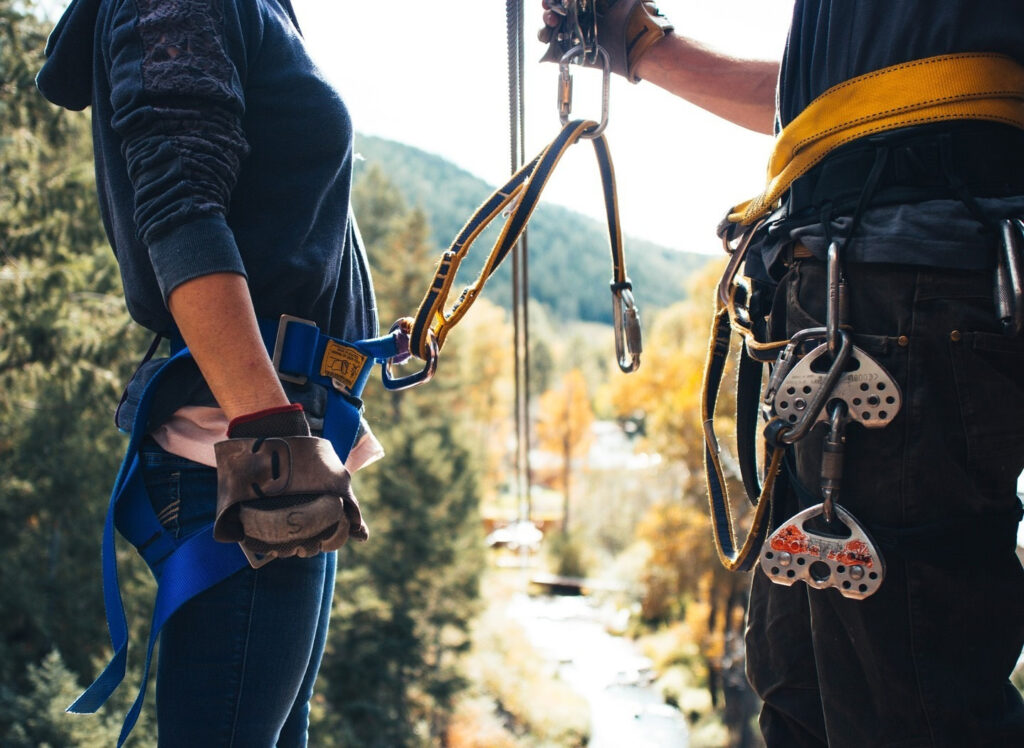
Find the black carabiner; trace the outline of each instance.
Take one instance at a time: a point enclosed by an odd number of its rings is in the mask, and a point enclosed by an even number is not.
[[[401,320],[393,325],[390,331],[396,340],[399,353],[395,356],[384,361],[381,368],[383,387],[389,391],[396,391],[408,389],[430,381],[436,372],[439,351],[436,337],[431,330],[427,332],[428,354],[424,366],[419,372],[402,377],[392,377],[392,366],[402,364],[411,357],[409,353],[409,333]]]

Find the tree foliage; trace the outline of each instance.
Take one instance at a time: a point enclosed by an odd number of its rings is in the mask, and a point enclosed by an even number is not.
[[[696,477],[703,476],[702,387],[713,296],[721,269],[717,262],[694,276],[687,300],[664,310],[654,322],[645,349],[644,364],[628,383],[612,382],[610,399],[619,417],[642,421],[646,438],[663,457],[684,467],[687,476],[676,497],[656,503],[638,527],[637,537],[647,545],[648,557],[640,576],[643,584],[642,616],[650,626],[692,619],[690,607],[705,617],[697,644],[705,665],[706,684],[716,705],[721,695],[726,694],[726,713],[740,715],[729,725],[736,735],[745,735],[752,698],[743,678],[743,630],[749,574],[726,572],[714,552],[704,483]],[[734,463],[729,446],[735,439],[735,367],[738,354],[734,345],[734,355],[727,363],[719,396],[715,424],[727,469]],[[738,532],[743,532],[751,510],[735,470],[726,476],[731,495],[738,497],[732,508]]]
[[[540,399],[536,426],[538,447],[560,456],[562,467],[558,482],[563,492],[562,533],[568,533],[571,501],[571,481],[574,460],[579,456],[591,439],[591,426],[594,420],[594,416],[583,374],[576,368],[564,375],[558,388],[544,393]]]
[[[612,306],[608,286],[611,275],[607,228],[565,208],[542,201],[529,222],[530,295],[559,319],[610,323]],[[431,240],[446,248],[480,204],[488,197],[494,188],[441,158],[396,142],[360,135],[357,139],[357,149],[371,166],[377,166],[395,184],[410,204],[423,208],[432,226]],[[643,309],[662,308],[683,296],[685,278],[707,261],[703,255],[675,251],[626,236],[627,265],[639,304]],[[500,218],[475,242],[464,263],[464,272],[471,278],[476,276],[497,236]],[[496,271],[495,278],[485,293],[498,305],[509,306],[509,262]]]
[[[124,310],[117,267],[103,234],[95,195],[88,114],[63,112],[44,101],[33,85],[50,25],[37,18],[33,3],[0,0],[0,371],[0,575],[5,581],[0,598],[0,678],[6,689],[0,700],[0,742],[6,745],[108,745],[111,727],[106,717],[71,720],[62,711],[107,656],[107,639],[99,570],[100,535],[110,486],[125,443],[110,421],[121,388],[146,341]],[[128,608],[136,614],[147,608],[152,585],[139,565],[129,561],[123,576]],[[136,631],[145,625],[145,615],[131,616]],[[153,737],[142,723],[137,735]]]
[[[466,419],[453,417],[466,397],[486,403],[488,381],[467,384],[459,379],[457,367],[421,390],[394,395],[375,389],[367,394],[367,417],[389,453],[385,460],[356,475],[355,483],[372,530],[371,542],[358,548],[348,547],[340,553],[334,615],[321,674],[319,720],[314,727],[317,745],[409,746],[435,744],[446,731],[454,699],[465,685],[458,658],[469,646],[469,626],[477,610],[478,587],[483,561],[478,509],[481,493],[473,454],[462,427]],[[395,189],[373,168],[362,175],[354,193],[366,236],[375,237],[375,244],[368,245],[381,309],[395,314],[423,289],[423,269],[434,249],[426,243],[427,225],[422,211],[407,209]]]

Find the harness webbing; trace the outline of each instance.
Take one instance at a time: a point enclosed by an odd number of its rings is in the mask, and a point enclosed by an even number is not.
[[[715,300],[716,305],[702,385],[702,419],[705,448],[705,471],[716,551],[723,565],[730,570],[747,570],[753,566],[770,524],[771,496],[786,448],[780,444],[771,449],[763,481],[760,486],[755,455],[755,438],[761,378],[764,364],[783,344],[766,344],[758,342],[751,326],[737,311],[735,276],[745,257],[753,231],[741,237],[740,245],[732,249],[733,254]],[[714,418],[718,395],[731,348],[733,331],[740,333],[744,354],[740,359],[737,389],[737,441],[741,475],[748,499],[755,509],[749,529],[743,541],[738,541],[720,445],[714,429]]]
[[[152,375],[139,401],[125,455],[113,487],[104,526],[102,545],[102,563],[104,602],[113,655],[101,674],[69,708],[70,713],[93,713],[101,707],[124,679],[127,661],[128,628],[119,585],[114,533],[115,529],[132,544],[147,563],[158,584],[140,688],[122,726],[117,746],[122,745],[137,721],[144,700],[153,650],[163,625],[186,602],[249,564],[237,543],[218,543],[212,536],[212,523],[185,539],[178,539],[164,528],[153,510],[139,465],[139,452],[158,385],[175,366],[192,356],[181,340],[172,342],[172,356]],[[264,343],[273,354],[275,366],[284,379],[313,381],[329,387],[323,430],[343,462],[352,447],[360,421],[360,395],[373,365],[397,354],[397,336],[393,335],[350,343],[322,334],[315,324],[286,316],[278,322],[259,321]],[[336,379],[348,390],[343,394],[333,386]]]
[[[757,412],[763,364],[772,362],[790,340],[775,341],[759,335],[749,310],[741,303],[747,289],[738,277],[752,239],[792,183],[839,146],[867,135],[919,124],[955,120],[990,120],[1024,128],[1024,66],[1003,55],[979,53],[946,55],[907,62],[855,78],[833,87],[814,100],[777,138],[769,164],[767,186],[760,195],[732,209],[727,220],[739,231],[735,246],[729,243],[730,230],[725,230],[725,248],[732,255],[717,291],[711,337],[704,375],[702,409],[705,450],[705,470],[716,549],[723,565],[732,570],[752,568],[770,522],[771,495],[782,467],[785,445],[780,437],[786,427],[774,418],[764,430],[766,466],[760,487],[755,455]],[[734,331],[742,337],[744,351],[737,386],[737,447],[744,488],[755,509],[749,532],[742,543],[737,542],[719,444],[714,429],[714,410]]]
[[[1024,67],[1011,58],[999,54],[975,53],[943,55],[916,60],[875,71],[846,81],[831,88],[811,102],[778,136],[769,162],[766,188],[760,195],[733,208],[728,220],[747,225],[769,213],[793,182],[837,147],[861,137],[908,126],[952,120],[989,120],[1024,128]]]
[[[537,205],[548,180],[567,149],[592,131],[597,124],[588,120],[576,120],[565,125],[557,137],[537,156],[513,175],[508,182],[493,193],[475,212],[440,259],[432,281],[416,313],[410,335],[410,348],[414,354],[426,361],[431,354],[431,341],[440,349],[448,333],[466,313],[481,292],[486,282],[513,248]],[[613,293],[632,288],[626,273],[612,162],[604,135],[592,138],[603,186],[613,270]],[[497,215],[515,201],[514,206],[479,275],[471,285],[465,288],[453,306],[445,311],[446,303],[459,266],[475,240]]]

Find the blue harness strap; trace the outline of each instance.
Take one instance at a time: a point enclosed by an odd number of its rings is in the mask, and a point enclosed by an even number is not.
[[[94,713],[104,704],[124,679],[127,664],[128,628],[118,578],[114,533],[115,529],[136,548],[149,567],[158,583],[141,685],[137,696],[125,718],[117,745],[121,747],[137,721],[144,699],[154,646],[165,622],[186,602],[249,564],[237,543],[219,543],[213,539],[211,524],[182,541],[166,531],[153,511],[140,468],[139,453],[152,403],[160,382],[175,364],[191,357],[181,341],[172,341],[172,355],[150,379],[141,397],[130,434],[128,446],[113,487],[104,526],[102,545],[103,601],[114,655],[99,676],[66,711],[77,713]],[[342,462],[347,458],[359,430],[361,403],[358,399],[374,365],[396,355],[396,339],[392,335],[350,343],[322,334],[314,324],[284,317],[280,322],[260,322],[261,333],[281,377],[290,381],[310,381],[327,386],[328,394],[324,420],[324,437],[331,441]]]

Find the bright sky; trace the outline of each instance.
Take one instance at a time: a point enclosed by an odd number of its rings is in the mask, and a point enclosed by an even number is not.
[[[509,164],[505,3],[495,0],[397,0],[359,3],[333,0],[292,0],[313,56],[347,102],[358,132],[396,140],[442,156],[496,186],[508,178]],[[635,85],[613,76],[607,136],[614,161],[624,233],[675,248],[713,253],[721,250],[713,230],[728,207],[760,191],[772,139],[726,123],[646,83]],[[793,0],[660,0],[659,6],[681,32],[712,47],[738,56],[780,59]],[[526,151],[532,158],[558,133],[557,65],[537,63],[544,50],[534,35],[541,22],[540,0],[526,0]],[[591,146],[580,143],[565,156],[544,195],[546,199],[600,219],[602,208],[598,177]],[[574,67],[574,117],[599,117],[600,73]]]

